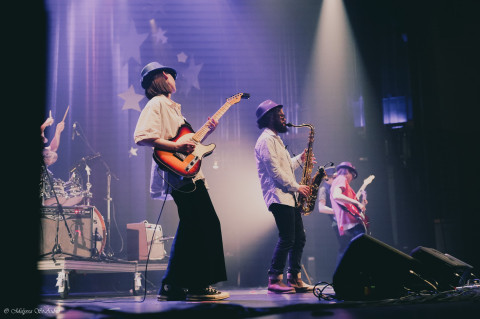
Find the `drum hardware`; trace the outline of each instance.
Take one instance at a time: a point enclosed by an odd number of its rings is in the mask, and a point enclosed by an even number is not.
[[[105,199],[107,202],[107,214],[106,225],[107,223],[106,232],[106,243],[105,250],[103,253],[104,257],[112,258],[114,254],[112,250],[110,245],[111,213],[111,203],[113,200],[111,196],[111,179],[112,177],[119,180],[112,172],[103,157],[99,152],[95,152],[85,136],[82,128],[79,123],[75,122],[74,132],[85,144],[91,151],[93,155],[82,158],[81,163],[82,161],[85,163],[88,177],[87,186],[86,199],[89,205],[91,196],[90,189],[91,185],[89,180],[90,172],[90,168],[86,165],[86,161],[96,158],[99,158],[105,167],[107,172],[107,194]],[[71,172],[77,169],[77,167],[74,167]]]
[[[106,239],[106,227],[102,216],[96,207],[92,206],[63,206],[63,212],[74,237],[74,243],[70,242],[66,232],[62,227],[58,233],[58,240],[62,246],[62,254],[69,255],[81,258],[101,258],[105,247]],[[55,241],[54,234],[56,221],[63,218],[57,216],[56,207],[51,205],[50,207],[42,207],[42,225],[41,252],[44,253],[48,252],[51,244]]]
[[[74,256],[63,252],[61,246],[59,242],[59,237],[60,219],[64,220],[64,224],[71,242],[73,245],[74,239],[68,225],[64,214],[62,205],[61,205],[57,196],[56,191],[53,186],[54,184],[53,178],[50,174],[44,161],[42,159],[42,164],[43,170],[42,174],[51,187],[51,189],[56,200],[57,204],[55,208],[56,213],[56,217],[55,219],[56,223],[55,228],[56,226],[56,231],[55,235],[54,244],[51,251],[47,253],[40,256],[42,258],[50,255],[53,261],[55,262],[55,255],[64,254]]]

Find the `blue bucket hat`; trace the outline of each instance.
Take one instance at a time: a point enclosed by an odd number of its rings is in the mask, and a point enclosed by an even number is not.
[[[176,81],[177,74],[176,70],[172,68],[168,67],[162,65],[157,62],[151,62],[144,67],[141,72],[141,84],[142,88],[147,89],[149,86],[152,80],[154,75],[160,72],[164,71],[172,75],[172,76]]]

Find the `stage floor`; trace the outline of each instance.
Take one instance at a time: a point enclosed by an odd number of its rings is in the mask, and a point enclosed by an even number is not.
[[[480,314],[480,288],[452,292],[445,292],[434,295],[410,296],[398,299],[392,299],[377,301],[345,301],[320,299],[312,293],[284,295],[269,294],[265,288],[245,289],[221,289],[230,293],[230,298],[222,301],[213,302],[157,301],[155,294],[151,294],[135,296],[131,295],[117,295],[105,293],[98,294],[72,294],[65,298],[61,298],[57,296],[43,296],[37,312],[48,318],[135,318],[139,317],[150,318],[262,318],[270,319],[339,318],[343,319],[374,318],[478,318]],[[328,285],[324,290],[325,297],[333,295],[333,289]]]

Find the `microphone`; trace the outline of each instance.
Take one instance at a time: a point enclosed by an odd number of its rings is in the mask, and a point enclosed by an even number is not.
[[[72,136],[72,142],[74,140],[76,133],[76,121],[73,125]]]
[[[287,128],[288,127],[292,127],[294,125],[291,123],[286,123]]]

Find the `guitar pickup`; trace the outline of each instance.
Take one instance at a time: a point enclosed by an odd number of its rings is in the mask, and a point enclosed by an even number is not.
[[[181,153],[174,153],[173,156],[174,156],[181,161],[184,161],[186,157],[186,155]]]
[[[187,170],[187,172],[196,164],[199,159],[198,155],[197,157],[196,155],[193,160],[189,163],[185,169],[186,172]]]

